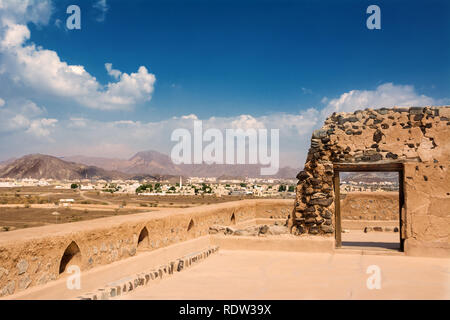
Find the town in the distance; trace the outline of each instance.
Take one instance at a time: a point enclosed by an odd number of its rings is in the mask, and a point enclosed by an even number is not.
[[[28,155],[0,163],[0,206],[2,210],[0,225],[0,232],[51,224],[56,224],[88,220],[110,216],[184,208],[245,199],[295,199],[298,169],[282,168],[277,176],[257,176],[258,166],[238,165],[233,167],[234,175],[224,173],[231,171],[226,165],[174,166],[167,155],[154,151],[139,152],[128,160],[80,157],[59,157],[37,154]],[[341,176],[341,192],[389,192],[398,190],[398,175],[390,173],[348,173]]]

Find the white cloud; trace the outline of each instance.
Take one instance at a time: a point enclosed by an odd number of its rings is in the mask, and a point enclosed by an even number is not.
[[[374,90],[352,90],[343,94],[339,97],[330,100],[325,97],[322,102],[328,103],[321,113],[325,116],[332,114],[334,112],[352,112],[359,109],[372,108],[377,108],[399,106],[410,106],[431,105],[437,103],[434,99],[430,97],[416,93],[414,87],[410,85],[396,85],[392,83],[386,83],[379,86]]]
[[[60,19],[56,19],[54,23],[54,24],[57,28],[61,28],[62,26],[62,21]]]
[[[100,12],[96,19],[98,22],[102,22],[105,20],[107,11],[109,10],[106,0],[97,0],[92,7],[99,10]]]
[[[236,119],[231,121],[230,126],[230,128],[235,129],[240,129],[244,130],[251,129],[264,129],[265,127],[264,123],[258,120],[250,115],[241,115]]]
[[[41,118],[43,119],[37,119],[30,122],[29,128],[25,132],[36,136],[37,137],[47,137],[50,135],[51,129],[55,127],[58,121],[59,120],[55,119]]]
[[[29,117],[35,117],[40,115],[46,112],[45,108],[41,107],[40,107],[34,103],[35,102],[28,100],[24,100],[26,101],[19,100],[21,104],[20,105],[20,111],[21,113],[26,115]]]
[[[33,108],[32,101],[15,102],[14,108],[9,100],[5,107],[0,109],[0,131],[10,130],[10,135],[0,135],[0,155],[6,153],[18,156],[32,152],[66,155],[74,155],[78,154],[119,158],[127,158],[139,151],[152,149],[169,154],[175,143],[169,140],[173,130],[180,128],[193,129],[193,121],[199,119],[197,115],[191,114],[155,122],[145,122],[129,120],[113,121],[100,121],[91,119],[76,117],[58,121],[41,116],[45,113],[45,108],[39,107]],[[224,117],[212,117],[203,119],[203,129],[216,128],[222,131],[229,128],[240,128],[244,129],[254,128],[279,129],[280,137],[280,166],[302,167],[304,163],[310,143],[311,134],[313,130],[322,126],[324,118],[336,110],[348,112],[366,107],[391,107],[395,105],[423,105],[436,104],[434,99],[417,93],[412,86],[404,86],[385,83],[374,90],[353,90],[330,100],[322,109],[311,108],[297,113],[275,113],[261,116],[243,115]],[[25,117],[24,109],[37,110],[33,117]],[[26,136],[41,138],[27,141]],[[3,122],[9,127],[2,127]]]
[[[113,68],[112,63],[105,63],[105,70],[115,80],[103,85],[81,65],[73,65],[61,60],[57,52],[42,48],[29,41],[31,34],[27,24],[47,25],[51,16],[52,5],[50,0],[0,0],[0,94],[8,100],[0,99],[0,156],[9,155],[18,156],[32,152],[66,155],[83,154],[92,156],[129,157],[136,151],[153,149],[168,153],[174,144],[170,139],[172,131],[178,128],[192,129],[193,121],[198,119],[198,115],[190,114],[155,122],[145,122],[129,120],[113,121],[102,121],[74,116],[67,119],[57,119],[48,115],[45,108],[31,101],[31,94],[23,95],[24,88],[37,92],[59,102],[76,102],[84,107],[107,110],[124,110],[151,100],[156,79],[143,65],[135,73],[126,73]],[[313,108],[297,113],[275,113],[258,117],[246,114],[227,117],[211,117],[203,120],[203,129],[214,128],[221,130],[229,128],[256,129],[263,128],[280,130],[281,165],[302,166],[308,150],[312,131],[321,126],[324,118],[334,112],[351,112],[357,109],[402,106],[439,104],[433,98],[417,93],[413,86],[385,83],[372,90],[352,90],[337,97],[325,97],[321,100],[323,108]],[[6,86],[10,87],[14,85],[21,89],[21,98],[5,96],[1,89]],[[108,7],[106,0],[99,0],[92,5],[100,11],[99,20],[104,20]],[[309,95],[313,91],[303,86],[302,92]],[[180,88],[178,84],[171,84],[172,88]],[[56,20],[55,24],[60,25],[61,21]]]
[[[181,119],[191,119],[196,120],[198,119],[197,115],[193,114],[188,114],[190,115],[185,115],[181,116]],[[176,116],[175,119],[177,119]]]
[[[17,98],[9,101],[0,111],[0,133],[16,134],[23,137],[23,134],[36,137],[48,137],[53,129],[56,125],[57,121],[56,119],[42,118],[42,115],[46,113],[46,109],[35,104],[33,101]]]
[[[70,101],[74,101],[83,106],[96,109],[109,110],[128,110],[137,104],[150,101],[154,90],[155,76],[147,71],[147,67],[141,66],[137,72],[128,74],[112,68],[112,64],[105,64],[108,73],[116,78],[117,82],[111,82],[105,85],[100,84],[95,77],[88,73],[82,65],[71,65],[61,60],[56,52],[39,47],[32,43],[26,44],[30,37],[30,31],[27,26],[27,22],[47,23],[50,15],[51,4],[48,0],[41,3],[29,0],[24,2],[33,6],[24,5],[16,7],[11,6],[12,1],[0,1],[0,69],[2,73],[8,75],[12,82],[19,86],[29,88],[42,94]]]
[[[2,40],[0,46],[9,49],[21,45],[24,41],[29,39],[30,37],[30,32],[28,28],[24,25],[11,24],[7,24],[6,31]]]
[[[19,24],[25,24],[30,22],[39,25],[46,25],[48,22],[53,11],[53,8],[51,0],[0,0],[0,21],[13,21]]]
[[[301,89],[304,95],[305,94],[312,94],[312,90],[304,87],[301,88]]]
[[[69,120],[68,126],[72,128],[83,128],[87,126],[87,124],[88,120],[83,118],[71,117]]]
[[[115,79],[119,79],[122,74],[123,73],[118,70],[114,69],[112,69],[112,64],[110,63],[105,63],[105,67],[109,75],[115,78]]]
[[[30,121],[26,117],[21,114],[17,114],[11,119],[10,120],[9,124],[9,128],[13,130],[19,129],[28,128]]]
[[[71,117],[67,120],[51,121],[46,118],[36,118],[31,120],[17,118],[16,122],[21,121],[22,127],[17,126],[10,133],[7,144],[4,136],[0,135],[0,154],[7,152],[15,154],[12,150],[17,149],[23,150],[17,156],[32,152],[66,155],[81,154],[91,156],[102,156],[118,158],[127,158],[138,151],[153,149],[169,154],[175,143],[170,140],[171,133],[176,129],[181,128],[192,130],[194,120],[199,120],[195,114],[154,122],[144,122],[127,120],[115,121],[100,121],[79,117]],[[203,130],[210,128],[217,128],[225,134],[224,130],[229,128],[256,129],[263,128],[280,130],[281,166],[288,165],[298,167],[302,166],[303,152],[309,139],[310,132],[317,123],[317,111],[312,109],[298,114],[274,114],[258,117],[243,115],[228,117],[211,117],[203,120]],[[24,142],[24,135],[48,138],[41,141],[32,140],[28,143]],[[21,141],[20,145],[14,143],[14,141]]]
[[[185,128],[192,131],[194,121],[200,118],[194,114],[190,114],[155,122],[145,122],[129,120],[113,121],[99,121],[91,119],[74,117],[45,126],[33,119],[28,123],[23,119],[16,119],[16,123],[22,123],[25,134],[30,134],[32,130],[37,134],[53,139],[52,143],[46,142],[39,144],[34,141],[28,145],[20,145],[23,154],[36,147],[36,151],[64,155],[84,154],[92,156],[105,156],[117,158],[127,158],[137,151],[152,149],[169,154],[174,143],[170,141],[171,132],[178,128]],[[322,126],[324,118],[336,110],[341,111],[352,111],[366,106],[375,107],[391,107],[395,105],[421,105],[434,104],[435,100],[429,97],[417,93],[412,86],[405,86],[389,84],[384,84],[373,90],[353,90],[343,94],[338,97],[329,99],[323,109],[312,108],[296,113],[275,113],[256,117],[248,114],[226,117],[212,117],[203,119],[203,130],[210,128],[216,128],[222,131],[229,128],[240,128],[245,129],[254,128],[279,129],[280,135],[280,160],[281,166],[289,165],[295,167],[301,167],[304,163],[309,146],[312,131]],[[21,141],[21,131],[16,131],[17,139]],[[17,147],[11,142],[7,142],[10,148]],[[0,146],[5,144],[0,137]],[[0,147],[0,154],[6,148]]]

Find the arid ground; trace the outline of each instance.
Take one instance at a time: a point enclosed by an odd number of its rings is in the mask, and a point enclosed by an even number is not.
[[[246,251],[241,250],[231,251],[222,250],[215,255],[185,271],[174,275],[155,284],[120,297],[120,299],[288,299],[450,299],[450,270],[447,259],[419,258],[396,256],[349,254],[338,254],[267,251]],[[367,273],[368,266],[379,266],[381,273],[381,289],[369,289],[366,282],[372,273]]]
[[[55,189],[51,187],[20,187],[16,188],[0,188],[0,232],[31,227],[35,227],[50,224],[56,224],[80,221],[119,215],[126,215],[141,212],[163,211],[172,208],[183,208],[253,198],[249,196],[225,196],[221,197],[209,196],[182,196],[178,195],[156,196],[146,196],[130,194],[113,194],[94,191],[82,191],[62,189]],[[76,201],[69,207],[62,207],[59,203],[59,199],[73,199]],[[60,215],[53,215],[56,211]]]

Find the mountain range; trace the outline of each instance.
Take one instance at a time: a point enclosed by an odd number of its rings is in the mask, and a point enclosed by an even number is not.
[[[385,182],[398,182],[398,172],[357,172],[347,173],[343,172],[341,175],[341,181],[346,182],[352,181],[355,182],[371,183],[376,182],[374,183]]]
[[[208,177],[230,176],[233,177],[261,177],[260,173],[261,165],[247,164],[237,164],[233,165],[225,164],[174,164],[168,155],[155,151],[144,151],[137,153],[128,160],[78,156],[66,157],[62,158],[65,160],[92,166],[97,166],[107,170],[114,170],[130,174],[149,174],[153,175],[157,174]],[[294,179],[299,170],[289,167],[284,167],[279,169],[278,173],[273,178]]]
[[[238,164],[234,165],[206,164],[197,164],[193,165],[183,164],[177,165],[172,162],[169,156],[156,151],[144,151],[137,153],[129,159],[124,159],[80,156],[60,157],[38,154],[27,155],[18,159],[10,159],[0,163],[0,178],[7,178],[24,179],[22,178],[69,180],[88,179],[134,179],[138,180],[149,179],[161,180],[176,176],[218,177],[223,176],[239,178],[250,177],[260,177],[260,165]],[[294,179],[299,170],[289,167],[280,168],[277,175],[269,177],[273,178]]]
[[[107,180],[122,179],[145,180],[162,180],[177,181],[181,175],[185,178],[190,176],[209,177],[217,177],[223,179],[241,179],[247,177],[260,177],[260,165],[209,165],[205,164],[189,165],[182,164],[178,165],[173,164],[169,156],[156,151],[144,151],[137,153],[129,159],[78,156],[60,157],[38,154],[27,155],[18,159],[12,158],[0,163],[0,178],[7,178],[22,179],[26,178],[41,179],[71,180],[90,179],[102,179]],[[387,181],[394,182],[398,181],[398,174],[390,172],[359,172],[355,173],[341,173],[341,181],[370,182],[378,182]],[[293,179],[299,170],[288,167],[283,167],[274,178]]]
[[[109,171],[98,167],[85,165],[72,162],[68,162],[52,156],[37,154],[27,155],[21,158],[3,164],[0,168],[0,178],[8,178],[23,179],[27,178],[40,179],[73,180],[78,180],[86,178],[93,179],[120,179],[127,178],[127,175],[123,173],[115,171]]]

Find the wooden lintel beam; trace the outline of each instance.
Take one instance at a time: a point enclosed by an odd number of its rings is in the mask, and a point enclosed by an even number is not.
[[[333,165],[334,171],[339,172],[399,172],[403,170],[403,163],[334,163]]]

